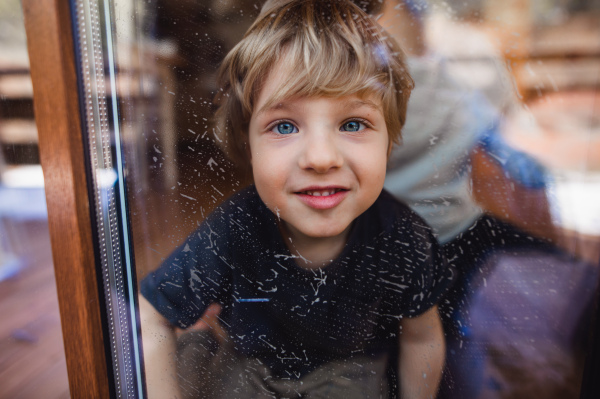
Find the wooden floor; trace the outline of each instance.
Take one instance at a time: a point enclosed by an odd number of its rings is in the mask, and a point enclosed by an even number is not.
[[[0,230],[0,234],[5,234],[0,239],[8,239],[22,262],[22,267],[18,273],[9,279],[0,282],[0,371],[0,398],[33,398],[70,398],[69,392],[66,366],[57,297],[48,231],[47,222],[43,220],[29,221],[3,220],[4,231]]]

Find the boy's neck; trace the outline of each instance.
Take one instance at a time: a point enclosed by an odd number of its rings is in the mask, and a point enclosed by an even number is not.
[[[307,269],[316,269],[323,268],[332,263],[342,252],[348,239],[352,224],[339,235],[332,237],[309,237],[305,235],[299,234],[291,227],[282,221],[279,225],[279,229],[286,245],[292,254],[296,256],[295,260],[298,266]]]

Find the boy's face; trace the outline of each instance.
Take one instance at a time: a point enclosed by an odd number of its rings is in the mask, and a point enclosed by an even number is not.
[[[265,108],[265,104],[286,79],[287,74],[273,68],[258,96],[249,126],[249,139],[253,176],[258,193],[267,206],[284,222],[292,238],[297,239],[324,237],[339,237],[345,239],[345,234],[354,220],[374,203],[382,190],[386,171],[387,154],[389,139],[380,101],[374,98],[360,98],[356,96],[332,97],[310,97],[290,98]]]

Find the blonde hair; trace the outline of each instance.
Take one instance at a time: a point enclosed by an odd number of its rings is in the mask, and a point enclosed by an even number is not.
[[[265,79],[276,64],[281,62],[285,71],[292,71],[287,82],[268,100],[269,105],[293,96],[328,96],[335,97],[355,94],[361,97],[376,95],[381,101],[385,120],[391,144],[399,141],[405,120],[408,99],[414,84],[405,65],[403,52],[394,40],[388,36],[376,22],[352,2],[343,0],[270,0],[265,3],[260,14],[243,38],[226,56],[220,68],[218,79],[220,90],[216,99],[218,105],[217,118],[223,147],[230,158],[244,168],[250,165],[247,145],[249,124],[256,100]]]

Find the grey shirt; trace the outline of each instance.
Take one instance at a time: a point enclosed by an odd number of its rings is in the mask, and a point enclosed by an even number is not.
[[[499,118],[496,111],[480,93],[461,86],[447,74],[445,65],[439,58],[421,57],[408,58],[408,65],[416,86],[408,104],[407,121],[403,131],[402,144],[395,146],[390,157],[385,188],[399,199],[406,203],[432,227],[439,242],[443,244],[450,241],[474,223],[483,213],[472,197],[470,154],[480,137],[496,127]]]

